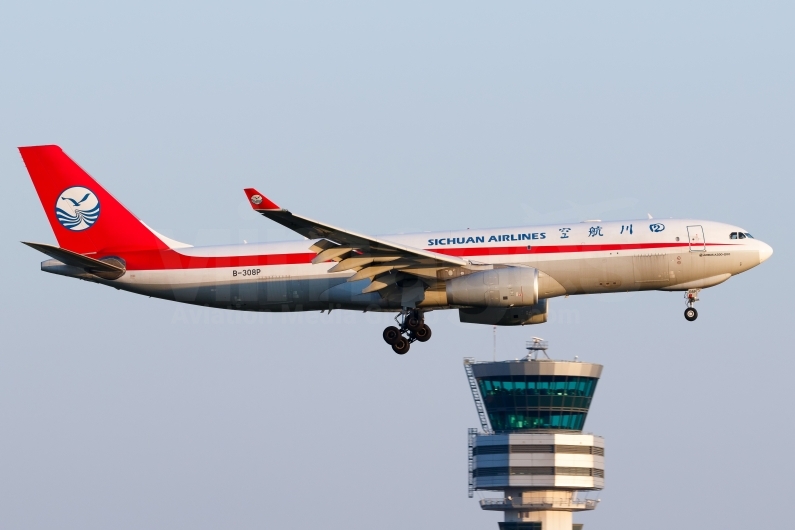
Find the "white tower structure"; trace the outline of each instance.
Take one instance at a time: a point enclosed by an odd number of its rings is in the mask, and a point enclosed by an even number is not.
[[[500,530],[570,530],[583,527],[572,523],[572,512],[595,509],[599,500],[578,499],[578,491],[601,490],[604,485],[604,439],[592,434],[584,434],[582,430],[602,369],[602,365],[578,362],[550,360],[546,355],[547,343],[536,338],[527,345],[529,353],[522,361],[479,362],[465,358],[464,365],[481,422],[481,432],[474,428],[469,430],[469,490],[471,498],[476,490],[502,491],[502,497],[480,500],[481,509],[505,512],[504,522],[499,523]],[[539,359],[539,353],[543,353],[545,358]]]

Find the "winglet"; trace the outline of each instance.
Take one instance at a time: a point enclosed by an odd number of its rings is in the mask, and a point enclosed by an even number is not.
[[[254,210],[281,210],[281,208],[255,189],[253,188],[247,188],[244,190],[251,205]]]

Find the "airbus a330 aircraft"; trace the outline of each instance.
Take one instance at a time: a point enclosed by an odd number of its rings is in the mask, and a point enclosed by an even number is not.
[[[436,309],[458,309],[461,322],[495,325],[526,325],[546,322],[549,298],[569,295],[647,290],[684,291],[688,321],[698,318],[694,304],[701,289],[714,286],[767,260],[774,250],[739,226],[692,219],[599,221],[526,227],[382,236],[363,235],[299,216],[277,205],[253,188],[244,190],[253,211],[302,235],[309,241],[196,247],[169,239],[146,226],[76,164],[57,145],[21,147],[20,152],[59,244],[24,243],[53,258],[41,263],[42,271],[86,280],[153,297],[218,308],[249,311],[320,311],[336,309],[395,312],[397,325],[385,328],[383,337],[396,353],[405,354],[413,341],[427,342],[432,332],[423,319],[424,312]]]

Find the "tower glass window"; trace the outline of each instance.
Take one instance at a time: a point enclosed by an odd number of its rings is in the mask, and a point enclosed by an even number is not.
[[[572,430],[582,430],[598,380],[597,378],[574,376],[516,375],[512,376],[491,376],[477,379],[492,428],[498,432],[508,432],[541,429]]]
[[[543,530],[542,523],[540,522],[500,522],[499,525],[500,530]]]

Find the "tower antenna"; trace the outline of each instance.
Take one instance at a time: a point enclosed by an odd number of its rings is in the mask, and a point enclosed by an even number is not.
[[[493,361],[496,361],[496,354],[497,336],[496,332],[497,332],[497,325],[493,326]]]
[[[527,360],[538,360],[538,353],[542,352],[545,357],[549,360],[550,358],[547,353],[548,345],[548,341],[538,337],[532,337],[532,340],[526,342],[526,348],[528,351]]]

